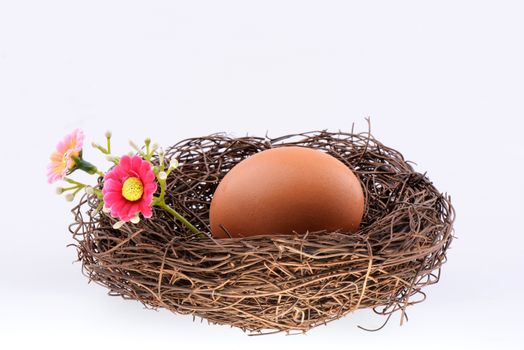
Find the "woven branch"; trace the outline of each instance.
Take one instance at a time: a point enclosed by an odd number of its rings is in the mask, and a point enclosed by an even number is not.
[[[438,282],[441,265],[446,261],[446,250],[451,242],[454,211],[448,196],[440,193],[424,174],[417,173],[399,152],[382,144],[368,133],[318,131],[284,136],[279,138],[253,137],[232,138],[223,134],[187,139],[176,144],[167,151],[166,158],[177,158],[181,165],[168,178],[166,201],[208,237],[198,238],[161,209],[155,209],[153,218],[135,225],[127,224],[117,231],[111,227],[116,220],[94,209],[100,204],[96,196],[84,196],[78,206],[73,209],[75,221],[70,227],[85,275],[91,280],[108,288],[109,294],[140,301],[147,307],[168,309],[174,312],[203,318],[212,323],[231,325],[255,335],[282,331],[303,332],[341,317],[357,309],[373,308],[376,313],[389,316],[399,310],[403,320],[406,307],[426,299],[422,287]],[[241,238],[212,239],[209,228],[209,209],[212,196],[219,182],[230,169],[246,157],[269,148],[290,145],[308,147],[327,152],[341,161],[357,173],[364,189],[366,209],[360,231],[355,233],[333,232],[313,232],[303,235],[272,235]]]

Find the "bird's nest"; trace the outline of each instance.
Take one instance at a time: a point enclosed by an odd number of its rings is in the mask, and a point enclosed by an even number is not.
[[[168,176],[166,201],[201,231],[206,234],[205,238],[196,236],[161,209],[155,210],[152,219],[142,220],[138,225],[128,224],[117,230],[112,228],[115,219],[95,210],[100,202],[95,195],[85,196],[74,210],[75,221],[70,227],[85,276],[109,289],[109,294],[139,301],[151,308],[165,308],[174,312],[203,318],[213,323],[235,326],[253,334],[276,332],[302,332],[339,318],[357,309],[371,308],[377,313],[388,316],[399,310],[404,318],[406,306],[425,300],[424,287],[439,281],[441,265],[446,261],[446,251],[452,239],[454,212],[448,196],[439,192],[425,174],[417,173],[399,152],[380,143],[368,132],[361,133],[320,131],[277,137],[245,137],[235,138],[220,134],[183,140],[166,151],[166,158],[176,158],[181,165]],[[289,145],[308,147],[326,152],[343,162],[358,175],[365,193],[366,207],[360,230],[356,233],[334,232],[313,232],[303,235],[272,235],[241,238],[212,239],[209,228],[210,201],[219,182],[230,169],[248,156],[273,147],[284,147]]]

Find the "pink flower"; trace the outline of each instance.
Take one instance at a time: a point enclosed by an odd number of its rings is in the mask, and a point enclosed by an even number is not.
[[[83,147],[84,135],[82,131],[78,129],[76,129],[64,138],[56,147],[56,151],[50,156],[51,162],[48,166],[47,178],[49,183],[55,182],[64,178],[70,170],[74,169],[75,163],[72,157],[78,157]]]
[[[111,215],[123,221],[130,221],[136,214],[141,213],[144,217],[149,218],[152,216],[152,201],[153,195],[157,189],[157,184],[150,163],[137,156],[132,157],[125,155],[121,159],[119,164],[106,174],[104,178],[103,195],[103,200],[106,207],[110,208]]]

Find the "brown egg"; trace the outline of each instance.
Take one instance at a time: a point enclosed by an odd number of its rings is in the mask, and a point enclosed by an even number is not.
[[[227,230],[232,237],[242,237],[269,234],[293,234],[294,231],[300,234],[320,230],[351,232],[358,230],[364,211],[364,197],[361,185],[355,174],[345,165],[334,157],[315,149],[291,146],[285,146],[260,152],[242,161],[230,170],[222,180],[214,193],[210,210],[210,225],[213,236],[217,238],[229,237],[221,226]]]

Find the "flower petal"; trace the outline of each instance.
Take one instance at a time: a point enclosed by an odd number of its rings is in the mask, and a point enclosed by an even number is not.
[[[148,196],[153,194],[156,192],[157,188],[157,184],[155,183],[149,183],[144,186],[144,196]]]
[[[121,166],[123,170],[127,172],[130,169],[131,165],[131,159],[128,155],[124,155],[123,157],[122,155],[120,162],[119,161],[119,166]]]
[[[142,163],[139,170],[139,174],[141,178],[145,178],[145,176],[150,172],[152,172],[150,164],[147,162],[142,162]]]
[[[151,218],[152,216],[152,207],[147,205],[141,205],[140,208],[140,210],[142,214],[145,218]]]
[[[80,129],[75,129],[74,132],[75,138],[74,136],[75,142],[74,149],[76,152],[80,152],[82,149],[85,136],[82,130]]]
[[[147,162],[142,159],[142,158],[138,156],[135,156],[131,158],[131,169],[137,173],[139,172],[142,162]]]
[[[127,204],[128,203],[124,200],[118,200],[120,201],[115,201],[112,206],[111,209],[113,212],[120,213],[122,210]]]
[[[122,194],[117,192],[105,192],[103,196],[104,201],[107,206],[111,207],[116,203],[120,201],[125,200],[125,198],[123,198]]]
[[[123,213],[127,219],[125,220],[128,220],[132,218],[135,214],[139,212],[139,203],[135,202],[130,202],[131,204],[123,209]]]
[[[103,193],[110,192],[121,192],[122,188],[122,184],[121,182],[110,178],[105,180],[102,191]]]
[[[119,181],[124,182],[127,177],[129,177],[122,167],[117,166],[111,171],[115,174],[113,176],[119,180]]]
[[[151,182],[155,180],[155,176],[153,172],[151,171],[147,173],[144,177],[144,181],[147,182]]]

